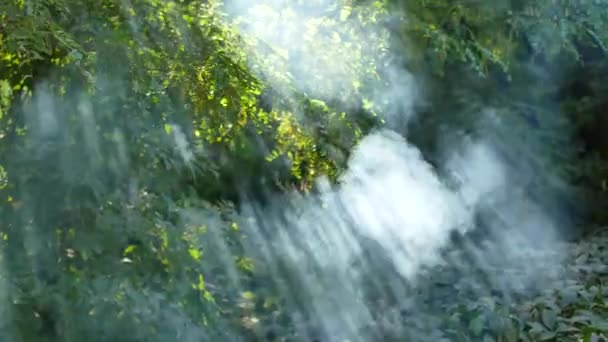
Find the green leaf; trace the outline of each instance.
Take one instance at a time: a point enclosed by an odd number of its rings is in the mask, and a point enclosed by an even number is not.
[[[346,21],[350,15],[352,11],[352,7],[350,6],[345,6],[341,9],[340,13],[340,17],[339,15],[341,21]]]
[[[469,326],[468,327],[474,336],[481,336],[485,327],[486,320],[484,315],[480,314],[479,314],[469,322]]]
[[[555,340],[556,336],[557,338],[557,333],[554,331],[543,331],[538,337],[539,340],[542,341],[550,341]]]
[[[529,322],[526,324],[530,327],[530,331],[532,334],[536,334],[538,335],[547,331],[547,328],[543,325],[537,322]]]
[[[196,261],[200,261],[202,254],[199,249],[193,248],[189,248],[188,251],[189,255]]]
[[[204,291],[206,288],[204,277],[202,274],[199,274],[198,278],[198,282],[195,286],[194,284],[194,288],[200,291]]]
[[[132,253],[136,251],[137,247],[136,245],[129,245],[128,248],[127,246],[123,252],[123,256],[127,256]]]
[[[541,318],[543,323],[549,330],[553,330],[556,328],[557,324],[557,314],[554,310],[550,309],[545,309],[542,311]]]
[[[173,125],[169,124],[164,124],[164,129],[167,134],[170,135],[173,129]]]
[[[249,291],[244,291],[241,295],[242,298],[248,300],[253,300],[255,298],[255,294],[253,292]]]

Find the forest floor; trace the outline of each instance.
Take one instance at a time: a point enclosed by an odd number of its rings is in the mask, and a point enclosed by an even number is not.
[[[521,324],[515,325],[521,330],[520,334],[533,341],[608,341],[608,229],[602,228],[575,242],[564,243],[563,249],[566,253],[565,262],[558,264],[553,264],[555,269],[539,269],[538,272],[546,272],[548,277],[552,273],[559,276],[553,278],[552,282],[546,284],[545,289],[533,297],[513,305],[512,312],[513,318]]]
[[[588,235],[580,241],[569,243],[567,247],[568,253],[565,268],[564,278],[560,279],[553,287],[546,290],[542,295],[520,305],[519,309],[523,318],[527,320],[530,334],[541,340],[578,341],[608,341],[608,229],[603,227]]]
[[[578,241],[554,245],[554,250],[530,247],[516,253],[504,253],[506,248],[520,248],[516,246],[502,246],[503,250],[490,253],[477,250],[450,257],[451,262],[447,265],[430,269],[417,284],[414,297],[408,305],[402,305],[398,318],[379,330],[392,331],[382,339],[392,341],[403,340],[404,335],[410,341],[460,341],[608,341],[608,229],[603,228]],[[481,257],[468,254],[481,253]]]

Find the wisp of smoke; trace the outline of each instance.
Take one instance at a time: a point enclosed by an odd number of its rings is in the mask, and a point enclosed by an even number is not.
[[[258,263],[258,268],[281,293],[286,300],[298,333],[308,341],[318,338],[335,341],[347,339],[353,341],[381,340],[386,329],[397,329],[400,324],[393,319],[391,311],[382,312],[382,301],[391,303],[392,308],[412,307],[416,290],[426,287],[425,271],[437,267],[445,267],[455,273],[455,279],[470,277],[475,296],[498,286],[507,294],[539,286],[539,272],[551,259],[531,257],[530,248],[542,252],[553,249],[555,238],[548,233],[554,225],[538,206],[510,183],[514,177],[490,144],[482,141],[464,144],[461,150],[454,148],[443,166],[450,176],[441,176],[424,158],[421,152],[397,132],[386,129],[367,135],[354,150],[345,173],[335,186],[320,178],[315,194],[290,193],[281,195],[267,207],[250,200],[243,205],[241,215],[243,229],[248,234],[247,251]],[[324,98],[348,97],[362,85],[358,84],[367,72],[361,61],[383,60],[388,52],[371,50],[365,39],[384,35],[381,25],[360,26],[346,18],[336,25],[327,22],[323,33],[314,30],[329,19],[318,8],[340,7],[338,2],[328,0],[294,7],[284,1],[243,2],[235,1],[228,7],[234,17],[245,16],[248,22],[240,26],[244,34],[265,43],[250,45],[253,54],[265,54],[264,49],[273,49],[272,59],[265,65],[252,65],[253,69],[266,75],[271,86],[289,97],[292,85],[297,91]],[[366,90],[363,96],[380,105],[389,122],[407,121],[413,112],[417,91],[410,73],[388,64],[383,71],[390,75],[386,84]],[[61,129],[58,117],[54,115],[52,99],[41,91],[30,119],[33,134],[43,142]],[[91,130],[96,121],[86,102],[81,101],[80,105],[86,148],[93,151],[99,147]],[[490,284],[481,282],[468,271],[478,268],[490,275],[493,269],[515,265],[523,266],[520,276],[490,277]],[[179,125],[171,125],[174,149],[186,163],[193,159],[193,153]],[[466,236],[480,230],[489,232],[480,247],[467,239],[460,250],[450,251],[454,236]],[[228,268],[233,267],[233,257],[218,234],[210,240],[217,244],[218,257]],[[209,224],[210,218],[193,215],[190,220]],[[230,269],[235,288],[240,286],[236,270]],[[428,313],[420,307],[409,318]],[[277,77],[285,73],[292,75],[289,81]],[[481,223],[478,216],[490,213]],[[121,151],[116,159],[126,160]]]
[[[341,100],[347,103],[354,98],[363,98],[375,110],[382,113],[388,124],[403,124],[412,115],[418,96],[413,76],[400,66],[401,56],[389,53],[389,34],[384,24],[392,18],[385,12],[356,13],[354,6],[345,1],[329,0],[308,1],[304,2],[268,0],[254,2],[235,0],[226,5],[227,11],[242,35],[250,42],[246,47],[250,55],[250,66],[252,70],[262,76],[275,91],[288,98],[293,97],[295,92],[306,94],[313,98]],[[366,20],[361,20],[358,16],[364,16]]]
[[[248,226],[252,245],[250,252],[259,258],[286,298],[295,298],[293,306],[316,327],[324,327],[321,336],[330,340],[348,339],[353,341],[380,336],[369,324],[375,314],[364,297],[370,283],[383,289],[385,299],[392,298],[394,307],[404,306],[414,295],[410,288],[423,285],[418,278],[423,270],[441,266],[455,268],[456,277],[469,277],[478,295],[500,288],[505,296],[528,289],[542,278],[537,274],[549,263],[559,263],[542,254],[555,246],[552,238],[525,239],[530,230],[551,232],[552,224],[538,208],[514,191],[509,190],[504,167],[488,145],[481,143],[472,144],[451,158],[447,164],[457,181],[458,186],[448,185],[423,158],[420,152],[394,131],[381,130],[367,136],[355,150],[339,185],[331,186],[321,180],[317,195],[288,195],[265,209],[252,204],[243,214],[255,217],[255,224]],[[455,234],[464,235],[483,228],[488,234],[485,246],[476,246],[467,240],[463,252],[473,259],[460,254],[442,253],[451,247],[451,237]],[[485,228],[476,226],[481,209],[493,208],[500,221],[488,221]],[[495,277],[491,275],[493,268],[511,268],[521,266],[519,276]],[[473,277],[470,270],[479,269],[491,278],[489,284]],[[530,249],[540,253],[543,259],[530,254]],[[554,250],[550,257],[559,256],[559,251]]]
[[[495,151],[492,144],[486,141],[464,142],[461,148],[447,147],[449,156],[442,167],[448,171],[448,176],[439,176],[418,149],[397,133],[389,130],[380,130],[364,138],[354,152],[339,185],[331,186],[321,180],[318,185],[318,194],[302,196],[295,194],[280,197],[275,204],[263,209],[252,202],[244,215],[256,217],[255,225],[249,225],[252,254],[258,256],[286,298],[293,298],[293,305],[307,325],[323,328],[307,338],[322,336],[330,340],[348,339],[352,341],[380,337],[379,327],[373,328],[373,316],[378,323],[389,316],[379,318],[364,297],[370,284],[384,292],[383,299],[396,301],[393,307],[405,306],[414,295],[410,288],[423,284],[421,271],[435,267],[451,267],[457,277],[470,278],[472,288],[478,296],[497,288],[502,289],[504,296],[541,286],[539,273],[548,263],[559,264],[560,251],[555,247],[554,224],[517,186],[510,186],[515,176]],[[254,4],[235,1],[227,8],[234,17],[247,18],[237,23],[243,34],[257,42],[248,46],[252,54],[270,56],[271,60],[267,65],[252,63],[252,69],[261,73],[273,88],[288,97],[293,89],[315,97],[335,99],[353,94],[352,85],[365,78],[366,69],[361,67],[361,62],[384,61],[385,83],[365,90],[362,96],[378,104],[390,127],[407,121],[413,115],[418,93],[411,73],[386,61],[399,60],[385,51],[373,50],[367,42],[383,37],[382,17],[374,25],[363,26],[345,17],[332,27],[332,15],[320,9],[345,7],[341,2],[326,0],[305,6],[285,1],[265,1]],[[521,266],[522,272],[517,276],[489,276],[493,270]],[[455,236],[465,236],[465,244],[453,253],[447,253]],[[476,245],[466,237],[480,232],[482,245]],[[291,76],[288,81],[272,76],[277,69]],[[487,275],[483,280],[472,275],[472,270],[480,270]],[[541,257],[533,257],[529,250],[536,250]],[[555,252],[547,257],[547,251]]]

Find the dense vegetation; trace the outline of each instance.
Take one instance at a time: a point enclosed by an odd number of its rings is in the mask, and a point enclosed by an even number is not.
[[[474,298],[467,304],[454,305],[440,333],[449,340],[565,340],[607,333],[606,275],[583,267],[592,261],[607,263],[605,237],[594,228],[605,223],[608,174],[607,108],[608,44],[608,5],[607,1],[518,0],[483,2],[461,0],[291,1],[282,14],[265,7],[240,1],[136,0],[5,0],[0,3],[0,261],[0,337],[7,341],[103,341],[298,340],[291,308],[299,301],[278,295],[263,265],[243,242],[251,233],[239,214],[249,201],[266,205],[274,193],[313,191],[319,175],[337,183],[353,147],[367,134],[382,125],[406,133],[430,162],[439,166],[445,142],[466,135],[491,138],[521,176],[521,186],[565,224],[570,237],[588,236],[583,249],[572,245],[574,281],[526,302],[503,304],[497,298]],[[275,22],[305,22],[277,40]],[[253,14],[262,11],[267,32],[262,34]],[[430,337],[435,328],[404,321]],[[399,341],[416,329],[403,329],[392,336]],[[421,314],[417,319],[427,325],[432,321]],[[500,118],[497,126],[488,117]]]

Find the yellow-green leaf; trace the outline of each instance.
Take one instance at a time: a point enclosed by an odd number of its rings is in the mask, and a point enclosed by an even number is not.
[[[194,260],[199,261],[200,261],[202,254],[198,249],[194,248],[190,248],[188,251],[189,254]]]
[[[246,291],[241,294],[241,296],[242,298],[248,300],[253,300],[255,298],[255,294],[253,292],[249,291]]]
[[[343,21],[347,20],[350,15],[352,11],[352,7],[350,6],[346,6],[342,8],[340,12],[340,20]]]
[[[127,246],[123,252],[123,256],[126,256],[136,251],[137,247],[136,245],[129,245],[128,248]]]

